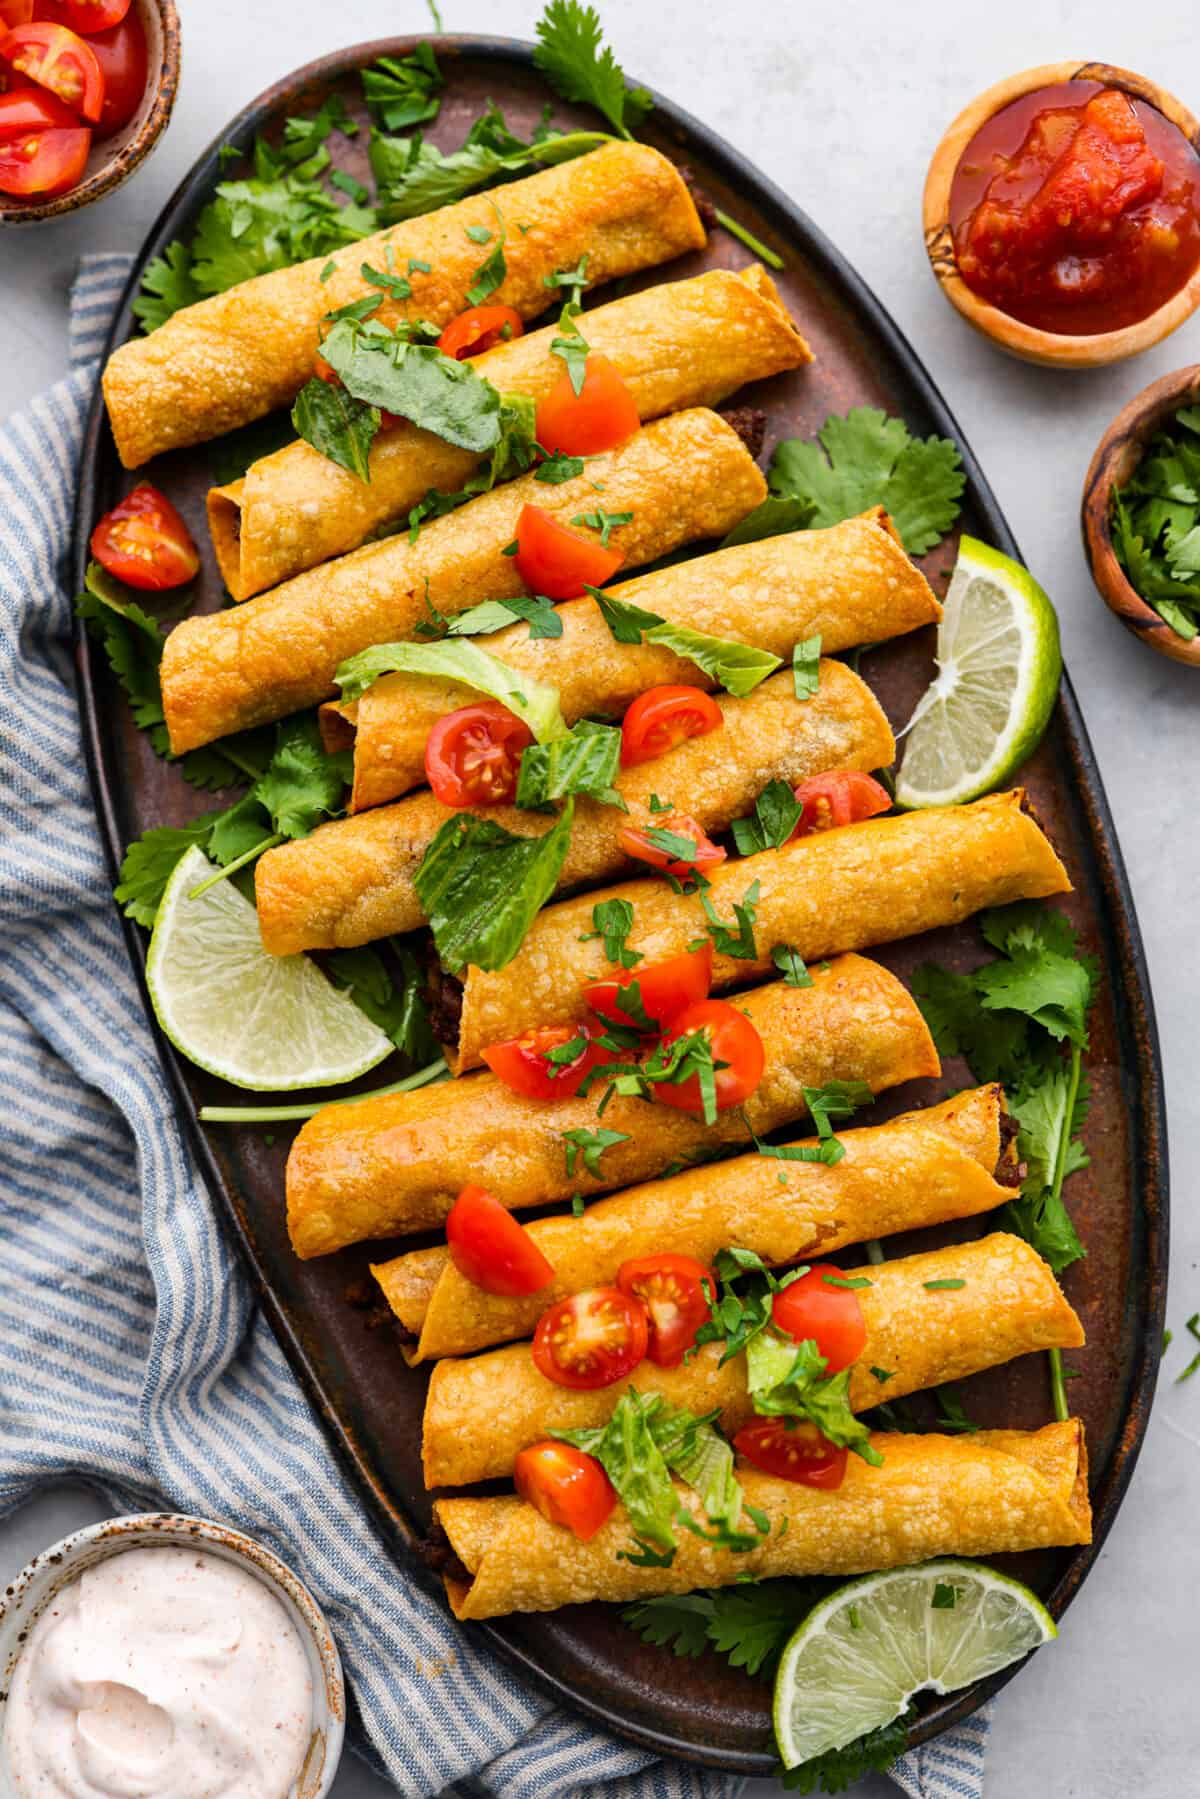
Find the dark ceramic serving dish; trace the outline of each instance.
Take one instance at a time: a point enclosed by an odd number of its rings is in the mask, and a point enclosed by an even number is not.
[[[1065,908],[1105,970],[1088,1068],[1095,1091],[1086,1136],[1093,1164],[1070,1182],[1071,1205],[1089,1254],[1064,1281],[1089,1333],[1069,1394],[1088,1431],[1096,1538],[1089,1548],[1016,1558],[1015,1565],[1060,1617],[1093,1564],[1127,1487],[1147,1423],[1161,1345],[1167,1257],[1167,1177],[1161,1078],[1153,1014],[1136,919],[1102,786],[1068,681],[1047,736],[1024,774],[1039,812],[1065,857],[1076,887]],[[244,1097],[180,1061],[162,1036],[158,1043],[212,1193],[240,1242],[278,1336],[395,1553],[401,1579],[428,1580],[410,1548],[430,1516],[418,1458],[425,1375],[405,1369],[390,1329],[378,1328],[348,1298],[379,1246],[302,1264],[290,1253],[283,1215],[283,1171],[291,1131],[200,1127],[197,1107]],[[828,412],[867,402],[903,415],[916,432],[949,434],[960,443],[968,478],[962,526],[1015,555],[1013,538],[953,419],[918,359],[868,289],[797,207],[716,136],[673,104],[659,99],[644,135],[693,171],[707,193],[785,257],[780,286],[817,354],[814,365],[752,392],[769,416],[768,439],[814,432]],[[497,1649],[553,1695],[639,1743],[714,1765],[758,1774],[771,1769],[769,1691],[712,1656],[686,1662],[639,1642],[611,1607],[593,1606],[481,1625]],[[192,792],[132,726],[102,658],[82,637],[76,648],[96,802],[114,869],[127,842],[150,824],[182,821],[215,803]],[[219,177],[218,144],[242,146],[336,86],[361,117],[356,70],[382,53],[406,54],[409,40],[364,44],[312,64],[280,83],[239,116],[187,176],[148,239],[142,262],[188,231]],[[452,148],[490,95],[527,131],[547,97],[522,43],[461,37],[440,40],[449,93],[431,137]],[[1038,1426],[1051,1416],[1045,1358],[1033,1356],[964,1384],[969,1413],[981,1423]],[[127,488],[97,399],[84,445],[75,554],[81,579],[93,520]],[[931,675],[931,632],[864,655],[862,667],[897,724]],[[213,478],[204,448],[163,458],[144,471],[178,502],[203,544],[203,494]],[[984,958],[979,934],[968,925],[884,950],[879,958],[904,976],[926,958],[965,968]],[[1007,1676],[924,1706],[911,1732],[914,1744],[967,1716]],[[751,260],[739,243],[717,230],[706,252],[642,277],[640,286]],[[948,1062],[940,1082],[915,1083],[876,1108],[875,1117],[927,1103],[965,1083],[964,1066]],[[927,572],[941,592],[956,551],[949,540],[927,559]],[[110,348],[130,335],[139,267],[113,327]],[[221,585],[209,553],[200,582],[202,608],[221,605]],[[987,1221],[920,1236],[920,1246],[989,1229]],[[362,138],[336,146],[339,160],[359,172],[364,162]],[[141,971],[146,938],[130,926],[129,953]],[[390,1064],[364,1085],[390,1078]]]

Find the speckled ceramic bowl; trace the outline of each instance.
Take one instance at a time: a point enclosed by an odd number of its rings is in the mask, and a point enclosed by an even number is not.
[[[115,190],[147,157],[166,128],[174,104],[180,72],[180,27],[174,0],[134,0],[134,7],[142,20],[147,42],[147,85],[138,109],[133,118],[110,138],[94,139],[82,181],[70,191],[48,199],[19,200],[0,194],[0,224],[28,224],[66,215],[87,206]]]
[[[345,1721],[345,1693],[338,1650],[325,1617],[309,1591],[279,1558],[253,1539],[225,1525],[183,1515],[151,1513],[119,1517],[77,1530],[38,1555],[0,1595],[0,1703],[6,1699],[13,1674],[34,1621],[57,1594],[98,1562],[129,1549],[167,1545],[197,1548],[245,1566],[277,1595],[294,1626],[309,1658],[313,1692],[312,1734],[301,1772],[287,1799],[327,1799],[342,1753]],[[14,1798],[0,1726],[0,1799]]]

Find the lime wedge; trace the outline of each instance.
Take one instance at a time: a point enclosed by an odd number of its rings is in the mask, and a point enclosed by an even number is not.
[[[774,1723],[781,1759],[789,1769],[895,1720],[919,1691],[951,1692],[997,1672],[1057,1635],[1055,1624],[1031,1590],[979,1563],[947,1559],[870,1575],[843,1585],[811,1611],[789,1641],[775,1678]]]
[[[275,958],[263,949],[255,907],[226,879],[193,901],[189,893],[218,869],[194,846],[178,863],[163,894],[148,952],[147,982],[158,1021],[177,1049],[191,1061],[237,1086],[270,1091],[325,1086],[350,1080],[381,1062],[394,1049],[391,1041],[303,955]]]
[[[1050,599],[1023,566],[971,537],[963,536],[938,631],[938,675],[917,706],[907,728],[907,744],[896,782],[896,802],[907,809],[968,802],[1007,782],[1035,748],[1048,723],[1058,689],[1062,666],[1057,616]]]

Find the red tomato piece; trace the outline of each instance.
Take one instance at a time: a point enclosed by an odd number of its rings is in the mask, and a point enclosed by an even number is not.
[[[57,129],[78,131],[82,129],[68,107],[47,90],[31,85],[0,93],[0,143],[5,143],[29,133]]]
[[[17,197],[47,198],[70,190],[78,184],[85,170],[92,134],[88,128],[75,127],[70,129],[44,129],[0,141],[0,192]]]
[[[449,322],[439,337],[437,347],[443,354],[460,360],[480,354],[502,341],[509,341],[524,334],[524,322],[519,312],[513,307],[495,304],[470,307]]]
[[[760,1417],[745,1425],[732,1439],[738,1453],[766,1473],[775,1477],[826,1490],[836,1490],[843,1482],[848,1451],[831,1443],[810,1423],[789,1421],[783,1418]]]
[[[794,788],[795,797],[805,809],[792,834],[792,840],[817,832],[868,819],[890,810],[892,801],[885,788],[871,776],[857,770],[838,770],[811,777]]]
[[[857,1292],[827,1283],[825,1275],[841,1280],[841,1271],[834,1266],[816,1266],[775,1294],[772,1303],[773,1322],[778,1329],[798,1342],[812,1339],[826,1361],[828,1374],[832,1375],[849,1366],[859,1358],[865,1345],[867,1329]]]
[[[618,842],[625,855],[682,880],[697,872],[704,873],[726,860],[726,850],[714,843],[689,815],[671,812],[659,815],[645,830],[626,825],[618,831]],[[670,834],[666,839],[655,834],[662,832]],[[679,844],[672,844],[671,838],[680,839]]]
[[[514,1482],[517,1492],[551,1523],[570,1529],[580,1541],[589,1541],[606,1521],[617,1503],[617,1495],[600,1462],[572,1445],[548,1438],[521,1450],[514,1461]]]
[[[618,1270],[617,1283],[622,1292],[643,1302],[649,1318],[648,1358],[659,1367],[676,1367],[693,1344],[698,1330],[710,1317],[710,1298],[718,1291],[712,1270],[695,1259],[681,1254],[664,1253],[628,1260]]]
[[[629,1027],[636,1022],[621,1005],[621,990],[636,982],[643,1012],[656,1024],[662,1024],[682,1010],[707,996],[711,985],[714,946],[708,940],[698,948],[647,966],[620,971],[612,978],[590,984],[584,988],[584,999],[591,1010],[611,1022]]]
[[[549,1308],[540,1319],[532,1342],[532,1358],[539,1371],[553,1383],[574,1389],[589,1390],[606,1387],[624,1378],[645,1358],[650,1327],[645,1306],[616,1287],[601,1287],[578,1292]]]
[[[472,1183],[461,1190],[446,1220],[446,1234],[450,1257],[459,1274],[487,1293],[506,1296],[526,1296],[552,1284],[555,1270],[524,1227],[486,1189]]]
[[[549,453],[559,451],[569,455],[593,455],[612,449],[636,432],[641,424],[638,408],[626,383],[609,359],[596,351],[586,357],[584,380],[577,396],[566,368],[537,408],[535,430],[538,444]]]
[[[123,21],[130,9],[131,0],[65,0],[66,23],[77,33],[89,35],[116,27]]]
[[[6,31],[31,22],[33,17],[33,0],[0,0],[0,23]]]
[[[36,22],[14,28],[0,41],[0,54],[16,70],[53,93],[86,121],[94,124],[100,119],[104,94],[104,80],[99,63],[91,46],[67,27],[45,22]]]
[[[147,86],[148,70],[148,52],[143,24],[135,8],[128,12],[122,21],[110,29],[97,32],[88,38],[104,78],[104,98],[98,128],[99,136],[108,136],[125,126],[137,113]]]
[[[599,541],[567,527],[541,508],[525,504],[518,520],[516,565],[529,591],[557,601],[581,597],[587,586],[602,586],[623,563],[622,551],[603,548]]]
[[[724,715],[717,701],[701,689],[684,685],[662,685],[639,695],[628,708],[622,724],[621,764],[628,767],[658,758],[687,739],[706,735],[724,726]]]
[[[191,580],[199,569],[199,556],[181,515],[163,494],[148,482],[141,482],[114,508],[100,519],[91,536],[91,553],[113,576],[139,589],[157,591],[177,587]]]
[[[718,1111],[742,1104],[756,1089],[762,1077],[766,1058],[762,1040],[752,1021],[734,1005],[719,999],[703,999],[675,1016],[664,1032],[664,1044],[701,1031],[710,1041],[715,1065],[715,1094]],[[673,1108],[701,1115],[704,1108],[698,1076],[693,1075],[679,1084],[659,1081],[654,1086],[654,1100]]]
[[[458,709],[441,717],[430,732],[425,751],[425,774],[436,798],[443,804],[459,808],[508,802],[515,796],[522,752],[535,741],[529,727],[499,702],[482,701]]]
[[[545,1101],[576,1095],[587,1075],[594,1069],[621,1059],[619,1053],[594,1041],[603,1034],[603,1026],[585,1023],[577,1026],[545,1026],[526,1033],[521,1037],[489,1046],[481,1052],[489,1068],[514,1091],[526,1097]],[[581,1045],[577,1055],[568,1063],[556,1063],[548,1059],[550,1053],[569,1043]]]

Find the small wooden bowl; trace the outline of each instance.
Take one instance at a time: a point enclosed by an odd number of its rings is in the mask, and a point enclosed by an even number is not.
[[[1154,345],[1183,323],[1200,303],[1200,267],[1174,296],[1142,320],[1117,330],[1091,335],[1069,335],[1044,331],[1013,318],[975,293],[958,274],[950,225],[951,184],[964,151],[979,129],[997,112],[1028,93],[1068,81],[1091,81],[1125,90],[1131,97],[1150,103],[1182,132],[1200,153],[1200,124],[1172,94],[1137,74],[1100,62],[1063,62],[1032,68],[995,84],[962,111],[941,140],[930,163],[923,196],[923,224],[927,255],[944,295],[971,325],[1011,354],[1033,363],[1070,369],[1089,368],[1119,362]]]
[[[174,0],[133,0],[147,38],[147,75],[145,92],[135,116],[114,135],[93,142],[82,181],[66,193],[44,200],[19,200],[0,194],[0,225],[26,225],[70,214],[111,193],[144,161],[164,131],[172,112],[178,84],[181,54],[179,21]]]
[[[1109,608],[1143,644],[1174,660],[1200,668],[1200,638],[1183,640],[1132,587],[1116,557],[1109,529],[1111,494],[1130,479],[1147,443],[1181,407],[1200,400],[1200,367],[1199,363],[1163,377],[1140,392],[1114,419],[1095,452],[1084,484],[1081,519],[1085,552],[1094,582]]]

